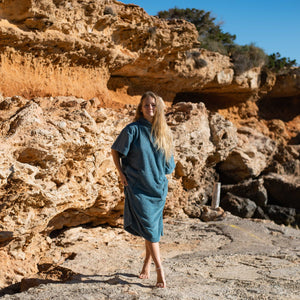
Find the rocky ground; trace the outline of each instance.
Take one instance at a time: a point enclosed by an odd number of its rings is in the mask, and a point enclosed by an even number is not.
[[[36,278],[24,279],[21,284],[6,288],[2,293],[24,290],[31,286],[42,283],[21,293],[3,295],[2,299],[187,299],[300,299],[300,231],[289,227],[277,225],[270,221],[262,221],[243,219],[228,214],[224,221],[202,222],[198,219],[165,219],[165,235],[161,241],[162,256],[167,280],[167,289],[155,288],[155,273],[154,266],[149,280],[142,280],[137,277],[143,263],[143,240],[128,234],[120,228],[100,227],[75,227],[52,235],[52,249],[54,253],[63,247],[66,260],[48,268],[48,279],[41,280],[42,270],[45,266],[40,266],[41,273]],[[56,275],[64,273],[65,279]]]

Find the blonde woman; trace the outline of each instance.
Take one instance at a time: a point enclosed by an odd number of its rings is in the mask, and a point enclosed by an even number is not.
[[[151,257],[156,267],[157,277],[156,287],[166,288],[166,283],[161,261],[159,244],[160,238],[163,234],[163,210],[165,203],[168,187],[168,181],[165,174],[170,174],[174,170],[173,145],[171,132],[166,122],[164,112],[164,104],[162,99],[152,92],[146,92],[141,98],[140,102],[137,108],[135,120],[124,128],[112,146],[112,154],[114,162],[118,171],[120,180],[124,186],[125,199],[124,214],[124,229],[134,235],[140,236],[145,239],[145,245],[146,255],[141,273],[139,277],[142,279],[148,279],[150,275]]]

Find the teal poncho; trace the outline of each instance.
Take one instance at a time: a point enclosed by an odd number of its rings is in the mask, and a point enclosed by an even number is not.
[[[122,169],[127,179],[128,185],[124,187],[125,198],[124,215],[124,229],[132,234],[140,236],[151,242],[158,242],[163,234],[163,210],[165,203],[168,187],[168,181],[165,174],[171,174],[175,166],[173,155],[169,162],[167,162],[163,153],[156,148],[152,141],[151,132],[151,123],[142,118],[135,122],[130,124],[125,127],[117,138],[111,148],[119,152],[121,159]]]

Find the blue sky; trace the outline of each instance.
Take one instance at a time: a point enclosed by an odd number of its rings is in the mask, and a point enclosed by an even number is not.
[[[297,60],[298,65],[300,65],[300,0],[218,0],[192,0],[188,1],[184,0],[176,0],[172,1],[166,0],[153,0],[149,1],[143,0],[132,0],[130,1],[120,1],[124,3],[132,3],[141,6],[150,15],[156,15],[158,11],[167,10],[176,6],[179,8],[194,8],[211,12],[211,16],[215,17],[217,23],[222,22],[221,28],[224,32],[228,32],[237,36],[235,42],[240,45],[253,43],[264,50],[268,54],[279,52],[282,57],[287,57]]]

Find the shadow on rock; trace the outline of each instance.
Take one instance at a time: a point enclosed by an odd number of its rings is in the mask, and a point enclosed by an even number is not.
[[[81,274],[75,277],[77,278],[75,279],[76,283],[80,282],[87,283],[103,283],[111,285],[119,285],[117,284],[126,285],[135,285],[141,287],[152,287],[152,284],[151,286],[145,285],[141,283],[129,281],[122,278],[121,277],[133,278],[137,278],[139,277],[135,274],[125,273],[119,273],[119,272],[112,275],[83,275]],[[108,276],[108,279],[104,279],[107,278]],[[98,278],[100,279],[95,279]]]

